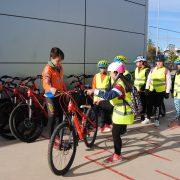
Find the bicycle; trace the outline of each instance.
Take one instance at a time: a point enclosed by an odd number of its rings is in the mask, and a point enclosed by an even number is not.
[[[31,142],[35,141],[41,134],[43,130],[43,129],[47,124],[47,120],[48,116],[46,108],[44,93],[40,93],[39,89],[38,89],[34,86],[34,82],[39,78],[41,78],[41,76],[37,76],[35,77],[31,77],[27,82],[22,85],[21,86],[27,90],[27,97],[26,102],[21,103],[19,104],[15,107],[10,115],[9,122],[10,129],[13,135],[18,139],[24,142],[30,143]],[[29,86],[26,84],[30,83],[33,84],[33,86]]]
[[[83,74],[79,75],[71,75],[67,76],[68,80],[69,78],[73,78],[75,79],[71,81],[70,84],[71,85],[75,86],[73,88],[77,90],[79,92],[78,96],[81,98],[78,99],[78,103],[76,104],[82,104],[86,103],[91,105],[92,107],[93,103],[93,98],[92,96],[88,96],[84,94],[84,90],[86,89],[90,89],[92,87],[88,84],[85,84],[85,79],[88,79],[93,77],[93,75],[90,75]]]
[[[78,91],[73,91],[66,92],[60,94],[60,100],[63,98],[67,99],[68,96],[69,100],[65,118],[63,122],[57,126],[57,127],[54,131],[49,142],[48,151],[48,163],[51,170],[54,174],[59,175],[63,175],[67,173],[71,166],[74,160],[79,139],[80,140],[84,140],[85,145],[89,148],[91,148],[94,144],[97,134],[97,130],[98,126],[96,114],[94,111],[93,107],[87,104],[79,106],[74,99],[74,97]],[[61,163],[60,167],[55,165],[58,157],[57,158],[56,156],[54,160],[54,151],[56,151],[61,154],[62,153],[63,154],[59,156]],[[63,167],[62,163],[66,158],[67,162]],[[70,152],[72,149],[72,153]],[[62,107],[64,107],[63,104]],[[67,105],[67,100],[66,103]]]
[[[7,139],[14,139],[14,137],[11,133],[9,126],[9,118],[10,114],[14,108],[19,102],[24,100],[24,98],[23,96],[15,86],[16,84],[15,85],[14,81],[23,81],[23,79],[18,77],[16,77],[4,76],[0,78],[1,84],[1,93],[0,110],[0,124],[1,136]],[[8,80],[5,80],[6,78]],[[4,80],[2,80],[3,78]]]

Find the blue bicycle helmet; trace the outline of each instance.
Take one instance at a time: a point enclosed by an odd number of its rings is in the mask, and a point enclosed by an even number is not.
[[[164,62],[166,59],[166,57],[162,54],[158,54],[156,57],[156,61],[160,61]]]
[[[175,65],[180,65],[180,55],[174,62]]]
[[[99,61],[98,64],[98,68],[107,68],[108,66],[108,61],[104,59],[103,59]]]

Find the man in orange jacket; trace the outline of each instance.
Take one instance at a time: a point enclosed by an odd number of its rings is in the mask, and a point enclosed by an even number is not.
[[[64,58],[64,54],[59,48],[55,47],[53,47],[50,52],[50,61],[48,61],[48,63],[45,67],[42,73],[42,84],[45,91],[46,101],[47,105],[48,113],[48,120],[50,123],[50,134],[51,136],[56,125],[56,123],[61,123],[63,118],[63,113],[59,103],[59,97],[53,97],[59,91],[65,91],[66,89],[63,78],[64,74],[63,68],[61,64],[61,62]],[[46,95],[48,93],[52,94],[52,97],[47,96]],[[56,117],[58,117],[58,122],[56,122]]]

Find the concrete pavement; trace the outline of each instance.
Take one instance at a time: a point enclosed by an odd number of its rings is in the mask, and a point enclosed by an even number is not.
[[[180,126],[175,126],[171,128],[167,127],[168,120],[174,118],[174,108],[172,100],[166,101],[167,111],[166,117],[161,119],[161,124],[159,128],[155,128],[153,124],[146,125],[142,126],[139,122],[128,128],[128,133],[123,136],[123,155],[125,158],[123,162],[109,165],[103,163],[103,160],[109,156],[113,151],[113,146],[111,133],[105,134],[98,134],[94,149],[87,149],[83,142],[80,142],[76,154],[75,160],[69,172],[66,176],[62,177],[55,176],[50,170],[48,166],[47,156],[48,140],[43,138],[33,143],[28,144],[17,141],[8,141],[0,138],[0,180],[50,180],[68,179],[75,180],[90,180],[94,179],[113,180],[119,179],[158,180],[180,179]]]

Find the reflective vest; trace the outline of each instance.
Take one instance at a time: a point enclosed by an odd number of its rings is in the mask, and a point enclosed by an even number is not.
[[[150,85],[150,89],[148,90],[152,91],[155,90],[157,92],[162,92],[166,90],[166,68],[164,67],[160,67],[162,68],[155,67],[152,71],[150,75],[151,80]]]
[[[96,89],[103,91],[104,91],[108,88],[110,81],[110,76],[108,73],[102,81],[101,73],[99,73],[95,75],[96,81]],[[98,96],[94,96],[94,102],[98,101],[100,98]]]
[[[133,124],[134,121],[134,115],[133,112],[132,112],[131,107],[128,104],[130,104],[131,103],[131,96],[130,93],[127,93],[125,92],[125,86],[124,83],[120,79],[116,82],[117,85],[119,85],[123,87],[125,94],[125,101],[123,101],[123,99],[118,98],[117,96],[116,98],[113,99],[110,102],[115,107],[113,108],[112,120],[114,124],[124,124],[124,125]],[[125,101],[128,102],[128,104],[125,103]]]
[[[180,98],[180,74],[177,75],[177,73],[175,77],[174,88],[174,97],[178,98],[179,100]]]
[[[130,75],[131,79],[129,80],[132,81],[132,77],[131,73],[127,70],[124,70],[126,71],[122,74],[126,77],[128,75]]]
[[[135,71],[135,78],[134,85],[137,89],[139,92],[141,88],[145,83],[146,85],[146,75],[145,77],[146,72],[148,69],[149,68],[144,68],[139,70],[138,66]]]
[[[124,70],[126,71],[122,74],[125,76],[131,73],[127,70]]]

